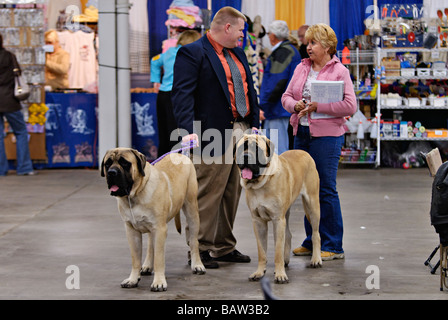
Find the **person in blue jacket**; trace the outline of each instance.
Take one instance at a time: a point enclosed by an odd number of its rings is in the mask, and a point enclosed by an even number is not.
[[[176,46],[170,48],[165,52],[154,57],[151,61],[151,79],[158,94],[157,99],[157,120],[159,136],[159,141],[158,156],[161,156],[166,153],[171,151],[174,146],[179,142],[176,141],[171,141],[170,138],[172,131],[177,129],[177,123],[174,117],[171,99],[171,94],[173,83],[173,69],[177,53],[182,46],[193,42],[201,38],[201,36],[199,32],[192,30],[186,30],[180,34],[178,41]]]
[[[275,151],[278,155],[289,149],[288,127],[291,114],[282,107],[281,98],[287,87],[296,67],[301,61],[301,56],[297,49],[289,40],[289,29],[287,23],[281,20],[274,20],[269,27],[269,39],[273,47],[272,52],[268,59],[264,73],[263,80],[260,91],[260,106],[264,113],[265,120],[264,125],[267,137],[273,141],[276,146]]]

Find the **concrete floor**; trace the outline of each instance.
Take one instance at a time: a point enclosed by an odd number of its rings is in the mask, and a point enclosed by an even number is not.
[[[109,196],[104,180],[96,170],[43,170],[36,176],[20,177],[13,174],[0,178],[0,299],[156,299],[233,300],[237,299],[258,300],[263,298],[260,283],[248,282],[248,276],[256,270],[257,252],[249,211],[242,196],[235,226],[238,250],[251,256],[252,262],[248,264],[220,263],[221,268],[208,270],[206,275],[193,275],[187,264],[187,248],[183,234],[179,235],[171,221],[166,248],[166,273],[169,291],[156,293],[150,291],[152,276],[142,277],[137,289],[121,289],[120,282],[129,275],[131,262],[123,224],[117,212],[115,199]],[[448,291],[439,292],[439,273],[432,275],[423,263],[438,243],[438,237],[430,223],[429,214],[432,180],[426,168],[409,170],[393,169],[343,169],[339,171],[338,184],[344,219],[344,249],[347,257],[343,260],[324,262],[322,269],[308,269],[309,257],[292,257],[287,273],[291,282],[282,285],[273,283],[273,240],[271,235],[268,247],[269,262],[266,276],[270,279],[273,292],[279,299],[359,299],[364,300],[387,299],[448,299]],[[302,206],[296,201],[291,216],[293,247],[298,246],[304,238]],[[379,289],[366,288],[366,280],[371,274],[365,272],[370,265],[379,272]],[[67,289],[66,282],[74,273],[66,268],[74,265],[79,269],[80,289]]]

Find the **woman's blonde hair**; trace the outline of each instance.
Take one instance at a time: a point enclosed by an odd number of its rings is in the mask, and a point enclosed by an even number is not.
[[[49,42],[55,43],[59,42],[59,39],[57,31],[53,29],[49,29],[51,30],[46,31],[44,35],[45,41],[51,41]]]
[[[181,33],[177,42],[177,45],[179,45],[183,46],[190,43],[194,42],[201,38],[201,37],[200,33],[194,30],[187,30]]]
[[[325,24],[321,23],[320,24],[316,24],[309,27],[305,34],[305,39],[309,42],[313,40],[318,42],[325,48],[329,48],[328,52],[332,57],[336,53],[336,49],[338,41],[336,35],[334,31],[331,27]]]

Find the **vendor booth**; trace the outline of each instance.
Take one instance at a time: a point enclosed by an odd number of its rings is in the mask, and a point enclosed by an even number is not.
[[[21,102],[28,127],[31,158],[40,168],[97,167],[105,147],[117,143],[136,148],[151,160],[158,156],[159,134],[157,111],[157,94],[151,78],[151,59],[173,47],[182,31],[193,29],[204,35],[208,29],[214,13],[224,6],[232,6],[247,15],[249,23],[241,43],[250,59],[254,59],[255,86],[261,87],[263,68],[272,47],[264,35],[268,25],[274,20],[286,20],[292,36],[296,37],[299,26],[326,23],[334,29],[338,38],[338,56],[351,72],[358,101],[358,112],[347,120],[347,130],[341,163],[396,167],[424,165],[414,153],[415,143],[423,143],[425,148],[440,147],[443,157],[448,151],[448,120],[447,116],[448,104],[447,63],[448,8],[446,1],[398,0],[199,0],[130,0],[114,11],[126,9],[115,21],[129,18],[127,34],[129,43],[123,55],[101,61],[101,52],[106,56],[122,45],[114,42],[110,48],[108,35],[123,28],[98,29],[102,19],[111,19],[109,11],[101,9],[105,0],[78,0],[66,1],[44,0],[0,1],[0,31],[4,40],[3,46],[16,55],[30,89],[30,98]],[[65,77],[66,85],[54,84],[54,54],[67,54]],[[15,156],[14,134],[7,124],[4,134],[7,157],[13,168]],[[116,104],[113,114],[106,115],[104,105],[110,102]],[[49,31],[55,31],[57,44],[52,42]],[[112,87],[105,84],[112,78],[117,80]],[[253,31],[254,22],[260,25],[257,33]],[[124,139],[119,135],[127,131]]]

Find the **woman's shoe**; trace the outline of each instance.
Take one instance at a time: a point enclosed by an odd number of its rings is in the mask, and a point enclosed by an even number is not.
[[[344,253],[336,253],[332,252],[322,251],[321,254],[322,261],[328,261],[336,259],[344,259],[345,257]]]
[[[297,256],[310,256],[312,255],[312,251],[304,247],[301,246],[293,250],[293,254]]]

